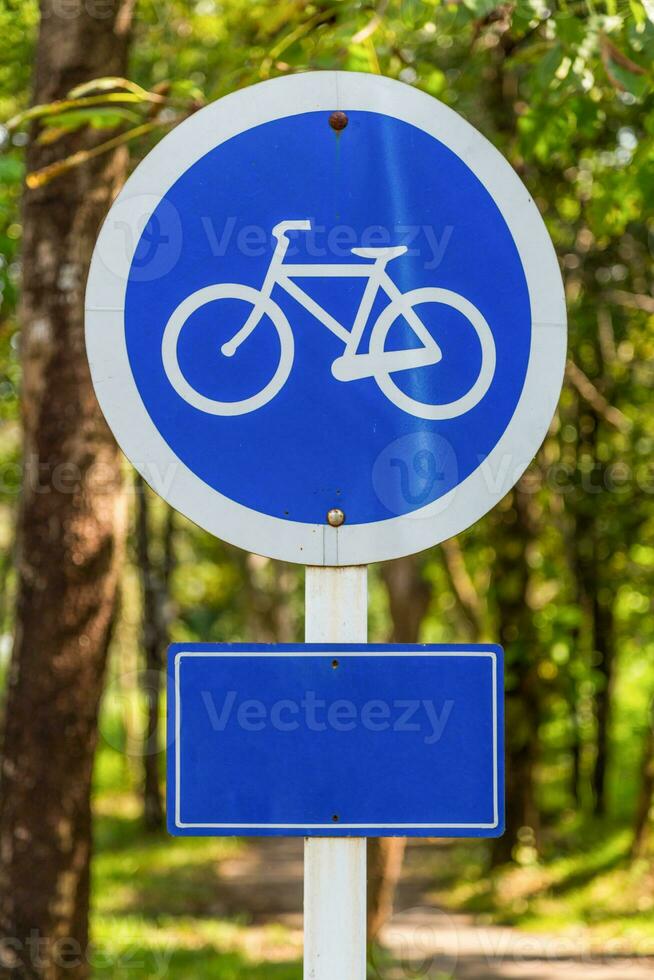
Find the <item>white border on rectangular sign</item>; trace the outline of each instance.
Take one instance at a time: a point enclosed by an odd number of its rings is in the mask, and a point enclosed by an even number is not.
[[[203,652],[191,649],[174,653],[175,726],[174,737],[175,768],[174,825],[179,830],[254,831],[329,831],[331,837],[335,832],[352,831],[355,837],[357,831],[374,830],[401,831],[477,830],[497,830],[500,826],[498,719],[498,654],[494,649],[426,650],[419,647],[399,646],[396,650],[382,649],[359,651],[347,649],[348,644],[329,644],[329,649],[276,650],[264,653],[260,647],[218,650]],[[492,665],[493,776],[493,823],[339,823],[336,829],[333,823],[280,823],[276,824],[224,823],[188,823],[181,820],[180,808],[181,764],[181,725],[180,670],[183,659],[212,658],[333,658],[335,654],[340,658],[418,657],[435,658],[453,657],[490,658]],[[426,832],[424,836],[439,836]]]

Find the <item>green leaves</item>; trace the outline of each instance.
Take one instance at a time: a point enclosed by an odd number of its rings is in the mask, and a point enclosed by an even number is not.
[[[654,0],[643,0],[641,5],[644,12],[649,21],[654,24]],[[637,19],[638,19],[638,15],[635,9],[639,6],[636,0],[632,0],[631,6]]]
[[[7,185],[19,183],[22,179],[24,171],[24,164],[15,156],[4,155],[6,156],[0,156],[0,185],[6,187]]]
[[[473,13],[476,17],[481,18],[485,17],[501,6],[502,6],[501,0],[463,0],[465,7]]]
[[[75,87],[69,93],[70,99],[77,99],[88,96],[93,93],[114,91],[115,90],[124,90],[134,95],[138,96],[141,101],[150,101],[153,94],[136,83],[128,79],[117,77],[106,77],[93,80]]]
[[[40,170],[27,175],[26,184],[32,188],[39,187],[97,156],[159,130],[164,130],[195,110],[202,100],[202,95],[195,84],[186,81],[162,84],[149,90],[126,78],[106,77],[92,80],[71,90],[67,98],[47,104],[33,106],[13,116],[5,125],[10,133],[30,125],[37,126],[36,142],[41,145],[50,145],[71,134],[80,131],[122,130],[119,134],[102,143],[83,148]],[[168,116],[159,118],[163,109],[168,110]]]
[[[641,99],[652,89],[653,76],[650,67],[649,71],[628,57],[605,37],[602,40],[602,58],[607,75],[612,84],[617,88]]]
[[[55,116],[43,118],[42,123],[44,128],[36,140],[41,144],[51,144],[63,136],[89,125],[90,129],[99,130],[116,128],[126,122],[137,123],[141,120],[138,114],[127,109],[117,107],[113,108],[100,107],[96,109],[91,108],[74,110],[59,113]]]
[[[127,93],[112,93],[105,96],[90,96],[81,98],[61,100],[47,104],[34,106],[16,115],[7,121],[5,125],[11,131],[21,128],[32,122],[42,122],[46,125],[48,117],[60,117],[68,112],[82,108],[127,103],[141,104],[144,100],[138,95]],[[157,103],[166,101],[158,98]]]
[[[82,149],[62,159],[39,170],[28,173],[26,179],[26,183],[29,188],[34,189],[44,186],[56,178],[96,157],[113,150],[134,140],[150,134],[161,127],[170,124],[153,122],[143,124],[116,136],[105,142],[86,149]]]

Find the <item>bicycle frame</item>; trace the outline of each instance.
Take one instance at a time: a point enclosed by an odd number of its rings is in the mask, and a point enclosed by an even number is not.
[[[310,221],[281,221],[272,231],[278,241],[260,289],[240,283],[214,283],[197,290],[180,302],[167,321],[162,338],[162,356],[164,368],[170,382],[180,396],[194,407],[209,414],[228,416],[247,414],[267,404],[284,386],[292,369],[295,349],[293,330],[286,314],[272,296],[275,286],[279,286],[341,341],[345,351],[331,362],[331,372],[335,379],[343,382],[371,378],[392,404],[414,417],[434,420],[455,418],[473,408],[486,393],[494,377],[496,356],[493,334],[481,311],[462,295],[440,286],[418,287],[402,293],[385,270],[389,261],[406,253],[406,246],[372,247],[355,247],[350,250],[356,258],[371,259],[366,265],[360,262],[324,264],[284,263],[288,248],[287,231],[309,231]],[[180,333],[190,316],[210,302],[225,300],[242,300],[253,308],[245,323],[220,349],[226,357],[232,357],[265,316],[270,319],[278,334],[280,347],[275,370],[267,384],[253,395],[233,402],[209,397],[190,384],[180,364],[177,350]],[[462,315],[474,330],[481,348],[481,364],[475,381],[463,395],[445,403],[420,400],[402,388],[394,379],[394,373],[437,364],[443,357],[442,351],[415,311],[423,304],[441,305]],[[303,277],[320,278],[362,278],[366,281],[353,325],[349,330],[309,295],[295,280]],[[398,350],[385,350],[389,334],[399,317],[406,321],[421,345]],[[371,327],[366,352],[358,352],[376,297],[381,289],[389,299]]]
[[[282,225],[275,229],[277,244],[260,291],[262,301],[269,299],[274,288],[277,284],[344,343],[345,351],[332,363],[332,373],[338,380],[346,381],[372,377],[379,371],[391,371],[404,370],[436,363],[443,357],[440,349],[410,304],[403,301],[403,295],[386,271],[386,264],[402,252],[390,249],[381,252],[368,264],[327,263],[323,264],[283,264],[289,243]],[[361,353],[358,349],[376,297],[381,288],[413,329],[423,346],[406,350],[383,352],[379,354]],[[348,330],[300,287],[294,278],[363,278],[368,280],[352,328]],[[260,304],[256,305],[244,325],[231,340],[223,345],[222,350],[226,356],[232,356],[255,329],[263,314]],[[294,229],[310,227],[309,222],[291,224]]]

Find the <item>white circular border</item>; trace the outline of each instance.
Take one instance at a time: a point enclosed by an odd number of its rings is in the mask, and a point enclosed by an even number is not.
[[[267,81],[226,96],[190,117],[164,138],[138,166],[114,204],[100,232],[91,265],[86,294],[86,344],[94,386],[102,410],[123,451],[156,492],[172,506],[215,536],[249,551],[278,559],[313,565],[345,566],[393,559],[426,549],[466,529],[490,510],[515,484],[538,450],[554,414],[562,384],[566,353],[566,313],[562,280],[553,246],[541,217],[526,188],[501,154],[464,119],[434,98],[406,84],[378,76],[349,72],[310,72]],[[448,146],[475,174],[495,200],[509,228],[521,258],[528,287],[532,317],[532,339],[527,373],[520,400],[502,437],[480,466],[444,497],[412,513],[374,523],[334,527],[273,518],[250,509],[217,492],[193,473],[175,454],[155,426],[142,401],[129,365],[124,326],[125,291],[139,235],[126,247],[124,221],[111,221],[119,205],[123,216],[130,202],[153,201],[150,213],[180,175],[212,149],[240,133],[271,120],[316,110],[331,111],[339,109],[369,111],[396,117],[419,128]]]

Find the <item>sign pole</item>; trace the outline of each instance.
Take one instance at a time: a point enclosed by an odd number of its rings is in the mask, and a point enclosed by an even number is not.
[[[139,166],[114,203],[97,240],[86,291],[86,336],[89,364],[100,405],[123,450],[157,493],[210,534],[255,554],[306,565],[306,644],[175,644],[169,655],[168,815],[171,834],[193,836],[318,835],[305,843],[305,980],[366,980],[366,835],[395,832],[414,837],[495,837],[503,833],[503,655],[496,645],[367,645],[367,565],[422,552],[470,527],[506,495],[535,455],[549,428],[560,393],[566,359],[565,295],[555,250],[532,198],[507,161],[462,118],[418,88],[370,73],[325,71],[286,75],[219,99],[177,126]],[[275,242],[255,259],[232,234],[218,263],[207,244],[204,214],[265,229]],[[345,704],[360,724],[281,722],[279,711],[297,714],[321,693],[321,706]],[[332,242],[335,176],[352,241],[350,254],[340,255]],[[426,233],[433,224],[458,230],[433,276],[434,251]],[[353,310],[349,290],[330,287],[328,309],[320,301],[335,278],[364,280],[358,311]],[[325,262],[314,262],[311,233],[326,234]],[[406,227],[396,225],[395,188],[401,187]],[[366,233],[372,226],[385,230],[389,241],[372,246]],[[312,347],[296,358],[296,340],[312,330]],[[399,316],[406,325],[398,342],[387,344]],[[422,230],[413,247],[403,238],[410,225]],[[369,717],[374,703],[383,707],[384,720]],[[393,169],[378,167],[379,146]],[[248,701],[232,702],[240,690],[251,692]]]
[[[366,980],[366,839],[352,837],[314,838],[305,838],[304,895],[304,980]],[[306,570],[305,634],[307,643],[365,643],[367,639],[367,566],[327,567],[308,566]]]

